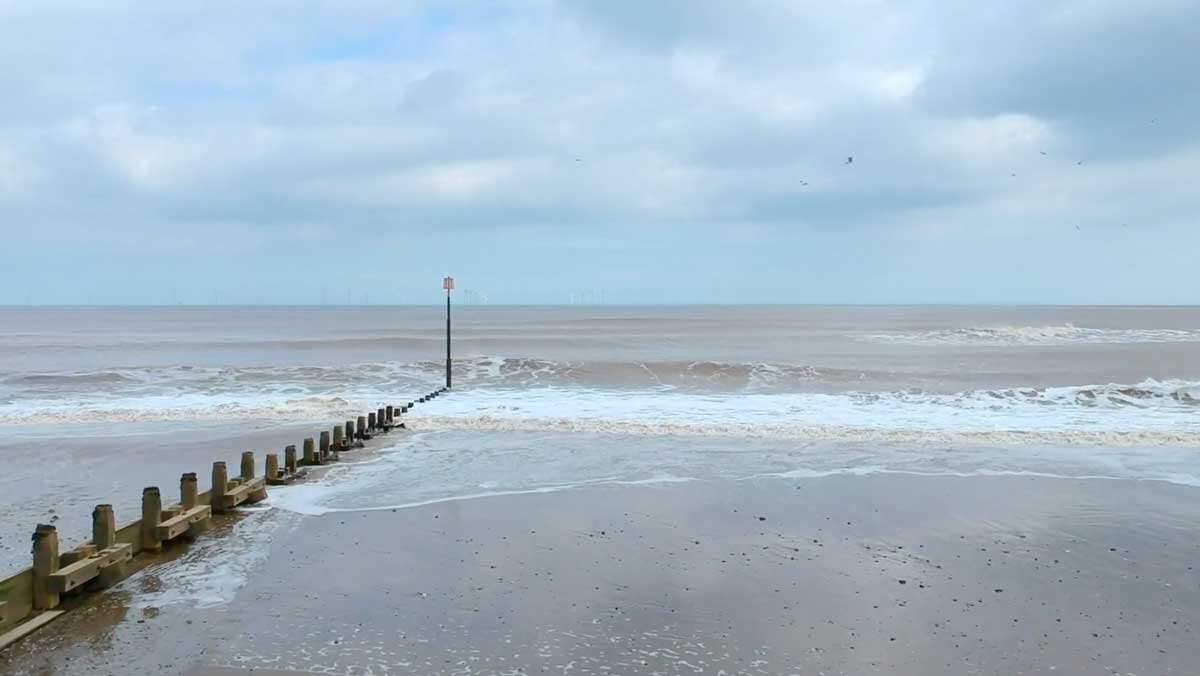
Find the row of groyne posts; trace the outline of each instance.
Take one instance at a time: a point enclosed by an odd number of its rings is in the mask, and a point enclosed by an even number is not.
[[[257,476],[255,453],[242,452],[239,475],[231,478],[223,460],[212,464],[212,489],[200,493],[196,472],[184,473],[180,480],[180,503],[163,507],[161,490],[155,485],[143,489],[141,519],[118,529],[112,504],[97,504],[92,513],[92,540],[61,554],[55,525],[38,524],[32,536],[32,567],[0,581],[0,632],[0,650],[65,612],[59,607],[72,596],[106,589],[135,572],[134,557],[143,553],[155,555],[174,542],[190,541],[211,528],[213,515],[230,512],[240,505],[260,502],[267,497],[267,486],[290,484],[305,475],[309,468],[339,461],[339,454],[362,446],[375,435],[406,427],[400,417],[418,403],[428,402],[448,390],[443,387],[402,406],[387,406],[319,433],[318,439],[304,438],[300,455],[295,445],[286,445],[282,467],[277,453],[266,454],[264,475]]]

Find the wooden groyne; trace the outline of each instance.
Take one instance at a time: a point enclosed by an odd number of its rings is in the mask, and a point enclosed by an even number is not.
[[[196,472],[184,473],[180,478],[178,502],[164,506],[162,493],[157,485],[143,488],[141,519],[118,527],[112,504],[97,504],[92,513],[92,539],[62,553],[56,526],[38,523],[32,535],[32,566],[0,581],[0,651],[79,604],[84,596],[107,588],[123,580],[167,547],[183,547],[209,531],[214,515],[235,512],[238,507],[266,500],[268,488],[301,480],[309,468],[339,461],[341,454],[361,447],[374,436],[405,427],[401,417],[418,403],[427,402],[448,390],[443,387],[406,404],[383,407],[303,440],[301,457],[295,445],[286,445],[282,467],[277,454],[266,454],[263,473],[258,475],[256,456],[252,451],[243,452],[237,475],[230,478],[226,462],[218,461],[212,465],[210,490],[200,492]]]

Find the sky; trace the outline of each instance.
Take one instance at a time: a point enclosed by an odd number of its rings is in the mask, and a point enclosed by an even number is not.
[[[0,1],[0,304],[278,304],[439,302],[442,276],[453,275],[474,300],[495,303],[966,303],[1200,304],[1200,115],[1200,4],[1192,0],[821,1],[785,0],[263,1],[256,2]]]

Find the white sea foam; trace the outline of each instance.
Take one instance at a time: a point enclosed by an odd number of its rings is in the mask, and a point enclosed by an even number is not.
[[[616,393],[549,388],[512,394],[481,390],[454,394],[423,411],[411,424],[421,429],[560,431],[638,435],[730,436],[787,439],[1006,444],[1044,443],[1074,445],[1200,445],[1200,387],[1195,383],[1146,381],[1136,385],[1103,385],[1040,389],[1035,388],[943,394],[912,392],[826,394],[812,393],[748,394],[727,396],[664,392]]]
[[[938,477],[956,477],[960,478],[983,477],[1030,477],[1052,479],[1094,481],[1119,481],[1123,480],[1156,481],[1200,488],[1200,477],[1190,474],[1166,474],[1141,477],[1098,474],[1075,474],[1022,470],[1001,470],[982,468],[969,471],[908,470],[894,469],[878,466],[836,468],[827,470],[797,469],[774,473],[767,473],[746,477],[746,479],[773,478],[796,479],[814,479],[838,476],[868,476],[880,474]]]
[[[1200,329],[1137,328],[1090,328],[1065,324],[1063,325],[974,327],[938,330],[885,332],[860,335],[860,339],[876,342],[903,344],[978,345],[1008,346],[1021,345],[1055,345],[1200,342]]]
[[[272,489],[268,505],[313,517],[346,512],[399,510],[469,500],[506,498],[618,486],[668,486],[675,483],[732,480],[814,480],[830,477],[887,474],[958,477],[1033,477],[1045,479],[1158,481],[1200,488],[1200,458],[1191,447],[1153,446],[1071,446],[1030,444],[1007,446],[890,442],[870,444],[827,442],[795,443],[780,439],[669,436],[656,437],[515,431],[503,434],[458,429],[414,434],[380,451],[374,464],[338,465],[337,471],[311,483]]]
[[[254,573],[266,563],[269,555],[269,545],[280,522],[263,510],[256,510],[233,526],[233,530],[227,537],[199,539],[179,560],[145,569],[119,584],[115,591],[130,594],[129,605],[135,608],[155,608],[179,604],[203,608],[218,606],[232,602]]]

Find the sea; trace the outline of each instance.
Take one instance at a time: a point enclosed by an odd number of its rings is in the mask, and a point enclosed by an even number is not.
[[[886,473],[968,476],[1017,475],[1165,482],[1200,487],[1200,307],[704,306],[460,306],[453,308],[452,390],[406,415],[407,431],[386,437],[387,453],[336,470],[311,483],[273,492],[269,507],[306,515],[404,507],[496,495],[557,491],[602,483],[692,482]],[[137,519],[142,487],[159,484],[169,500],[183,471],[198,472],[204,489],[213,459],[236,463],[242,450],[282,453],[284,445],[381,406],[405,404],[445,383],[445,307],[0,307],[0,577],[28,565],[29,535],[37,523],[55,523],[66,546],[89,537],[91,508],[101,502],[115,505],[119,523]]]

